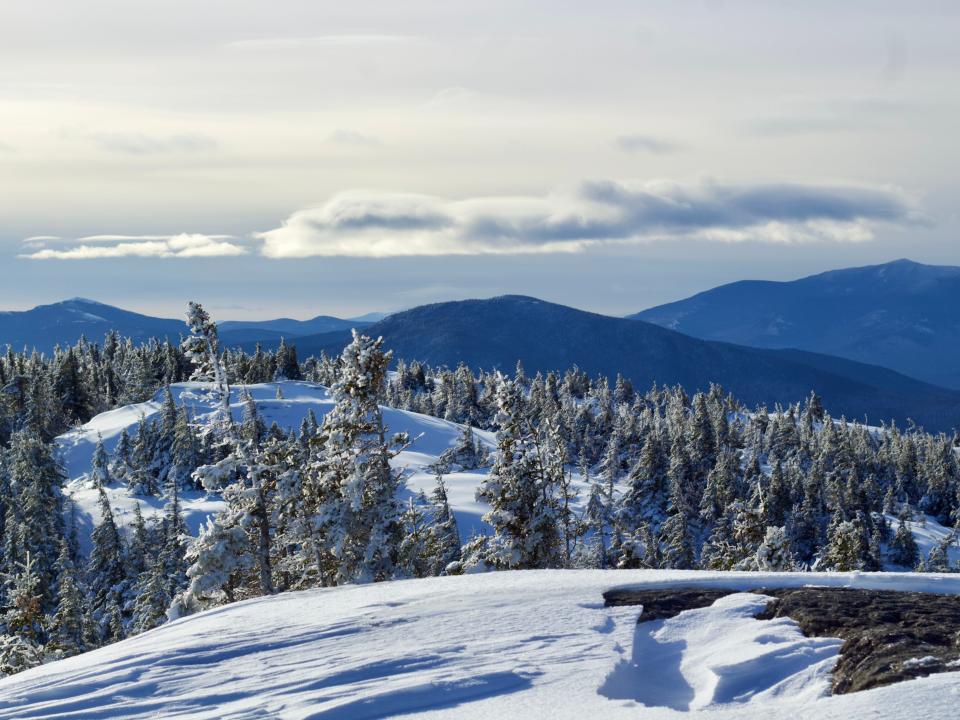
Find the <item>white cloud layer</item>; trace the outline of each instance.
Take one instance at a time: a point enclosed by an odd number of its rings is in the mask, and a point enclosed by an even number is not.
[[[735,185],[712,182],[689,184],[666,181],[640,183],[597,181],[582,184],[575,192],[535,196],[495,196],[453,200],[431,195],[395,192],[350,191],[338,193],[321,206],[293,212],[278,228],[253,234],[254,248],[267,258],[340,257],[383,258],[413,256],[498,255],[580,252],[590,247],[647,242],[703,240],[728,243],[749,242],[789,244],[822,242],[845,243],[869,241],[877,225],[908,225],[926,222],[906,196],[893,189],[846,185],[763,184]],[[65,242],[49,235],[24,239],[22,258],[64,260],[133,257],[183,258],[245,255],[252,245],[230,235],[183,234],[173,235],[92,235]]]
[[[45,247],[21,254],[23,258],[39,260],[55,259],[62,260],[78,260],[135,257],[148,258],[189,258],[245,255],[248,249],[230,236],[180,233],[175,235],[98,235],[78,238],[71,247]],[[36,237],[30,243],[32,249],[36,244]]]
[[[494,197],[457,200],[408,193],[351,191],[337,194],[321,206],[295,212],[278,228],[254,235],[263,242],[262,254],[275,258],[319,256],[381,257],[576,252],[595,245],[694,239],[734,242],[796,243],[811,242],[860,242],[872,239],[876,224],[912,224],[924,220],[903,194],[891,189],[845,185],[825,186],[792,184],[734,185],[707,183],[692,185],[661,181],[639,184],[605,181],[584,183],[576,193],[534,197]]]

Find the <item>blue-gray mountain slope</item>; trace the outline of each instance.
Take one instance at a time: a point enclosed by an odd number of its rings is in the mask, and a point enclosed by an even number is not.
[[[655,307],[630,316],[700,338],[768,348],[798,348],[883,366],[938,385],[960,389],[960,267],[922,265],[905,259],[881,265],[832,271],[789,282],[745,281],[724,285],[680,301]]]

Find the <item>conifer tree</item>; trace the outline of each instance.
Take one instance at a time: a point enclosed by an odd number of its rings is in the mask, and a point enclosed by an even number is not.
[[[488,502],[492,509],[483,517],[494,529],[495,535],[492,547],[492,559],[498,566],[506,568],[533,568],[553,566],[561,556],[561,538],[558,521],[557,487],[561,479],[556,474],[556,464],[548,461],[543,443],[526,417],[520,388],[511,381],[503,381],[498,392],[497,434],[499,454],[489,474],[485,477],[477,491],[477,499]]]
[[[903,517],[900,517],[898,527],[890,546],[888,556],[891,563],[908,568],[912,568],[917,564],[919,550],[915,539],[913,533],[909,530]]]
[[[409,442],[405,435],[397,435],[388,441],[379,403],[390,355],[382,350],[382,339],[374,340],[354,332],[352,341],[341,354],[339,375],[331,390],[336,405],[325,416],[315,444],[320,449],[304,483],[307,496],[303,511],[311,517],[306,524],[314,528],[312,542],[319,577],[329,584],[356,581],[387,580],[394,572],[402,534],[401,507],[398,496],[402,486],[401,478],[389,465],[389,460]]]
[[[28,551],[24,562],[17,564],[17,571],[13,577],[7,601],[9,608],[3,618],[7,633],[16,635],[34,645],[41,646],[46,639],[45,617],[43,610],[43,599],[40,585],[42,580],[35,570],[33,559]]]
[[[84,600],[77,573],[67,543],[63,541],[57,565],[58,588],[56,610],[51,622],[50,633],[50,646],[64,656],[68,656],[82,652],[86,649],[84,634],[85,620]]]
[[[91,534],[92,547],[87,566],[87,583],[89,587],[94,612],[102,616],[109,608],[111,604],[115,604],[122,591],[121,585],[125,578],[122,540],[108,499],[102,487],[99,491],[99,509],[101,518]]]
[[[101,438],[98,433],[98,439],[92,461],[91,479],[95,487],[99,488],[109,485],[112,480],[110,474],[108,457]]]
[[[446,487],[442,475],[438,475],[432,496],[433,514],[428,530],[426,553],[429,561],[428,575],[441,575],[451,563],[458,562],[461,558],[461,543],[456,519],[450,507]]]

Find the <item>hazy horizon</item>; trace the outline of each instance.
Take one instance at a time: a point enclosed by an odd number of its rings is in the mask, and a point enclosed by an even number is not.
[[[228,321],[258,321],[285,318],[299,320],[308,320],[318,316],[332,316],[344,319],[359,320],[365,316],[379,313],[390,314],[409,309],[418,305],[430,303],[471,299],[486,299],[503,295],[521,295],[532,296],[532,293],[514,292],[494,295],[476,295],[452,293],[450,297],[409,305],[371,309],[360,312],[344,313],[339,314],[320,308],[313,312],[308,311],[304,314],[291,314],[279,315],[267,313],[263,311],[243,312],[249,308],[216,307],[217,310],[225,310],[226,314],[213,318],[219,322]],[[19,311],[29,310],[39,306],[56,304],[72,300],[84,300],[113,306],[142,314],[173,319],[183,314],[187,301],[197,298],[185,298],[177,309],[177,302],[162,306],[172,308],[168,311],[154,311],[134,304],[114,304],[91,295],[79,295],[70,297],[58,298],[21,307],[8,307],[0,308],[0,312]],[[569,305],[578,309],[616,317],[631,315],[656,306],[654,305],[628,309],[621,312],[606,312],[587,306],[571,305],[562,301],[544,297],[537,297],[539,299],[564,305]],[[736,280],[751,280],[788,282],[810,276],[806,274],[798,277],[773,278],[747,277]],[[694,291],[686,295],[666,300],[658,305],[676,301],[717,287],[712,285]],[[880,265],[901,260],[916,262],[909,258],[893,258],[875,265]],[[847,269],[838,267],[825,269],[811,274]],[[929,262],[920,264],[933,265]]]
[[[282,10],[267,2],[133,4],[116,0],[11,2],[0,30],[0,105],[5,121],[0,131],[0,258],[7,272],[0,307],[17,310],[77,295],[153,314],[178,314],[181,298],[198,298],[218,317],[349,316],[456,298],[524,294],[608,314],[623,315],[746,277],[779,280],[906,257],[932,264],[960,264],[956,127],[960,118],[960,97],[942,91],[957,78],[960,7],[947,2],[815,2],[797,6],[740,1],[684,3],[614,1],[595,8],[567,2],[351,4],[291,1]]]

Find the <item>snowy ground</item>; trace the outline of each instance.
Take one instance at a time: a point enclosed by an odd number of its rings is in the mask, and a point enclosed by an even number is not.
[[[123,407],[99,415],[83,426],[59,437],[57,442],[69,479],[67,491],[76,502],[79,512],[80,538],[83,549],[88,551],[90,531],[99,518],[98,494],[88,480],[98,435],[102,437],[107,451],[112,452],[124,428],[134,437],[141,414],[150,422],[159,416],[162,395],[152,401]],[[394,466],[408,470],[407,484],[411,493],[423,490],[429,494],[435,485],[435,474],[424,470],[458,439],[462,426],[443,420],[415,413],[383,407],[385,423],[391,432],[408,432],[416,442],[392,461]],[[233,387],[231,400],[234,417],[238,420],[242,417],[243,392],[248,391],[256,402],[261,415],[268,426],[274,422],[285,429],[297,429],[310,409],[320,421],[333,404],[327,389],[313,383],[284,381],[283,382]],[[486,529],[480,518],[488,508],[474,499],[474,493],[485,471],[446,474],[445,479],[451,504],[457,518],[464,542],[474,533]],[[145,517],[161,512],[165,502],[164,498],[135,496],[123,485],[114,482],[106,491],[119,523],[126,527],[132,522],[134,507],[138,502]],[[195,421],[203,421],[212,411],[215,403],[207,393],[208,385],[201,383],[180,383],[171,387],[177,405],[186,405]],[[183,508],[188,527],[194,535],[207,516],[223,506],[218,496],[199,492],[183,494]],[[491,448],[496,445],[492,433],[476,430],[476,435]],[[278,386],[284,399],[276,399]]]
[[[905,521],[908,529],[913,535],[918,547],[919,554],[925,559],[933,549],[946,539],[953,536],[953,530],[940,524],[931,516],[917,514],[915,521]],[[955,567],[960,561],[960,543],[955,536],[953,541],[947,548],[947,555],[951,567]],[[898,527],[899,519],[893,515],[885,515],[894,533]],[[890,569],[899,569],[891,566]]]
[[[184,619],[114,645],[0,680],[0,718],[349,718],[353,720],[401,715],[440,718],[673,718],[695,713],[711,718],[911,718],[921,713],[926,720],[956,717],[960,693],[960,673],[947,673],[845,696],[826,696],[838,642],[827,638],[805,638],[791,620],[757,621],[751,617],[764,603],[763,597],[742,593],[726,596],[709,608],[687,611],[669,620],[636,624],[639,607],[603,607],[602,592],[613,587],[704,586],[740,589],[811,584],[960,593],[960,576],[899,574],[815,574],[705,573],[674,571],[531,571],[405,581],[293,593],[243,602]]]

